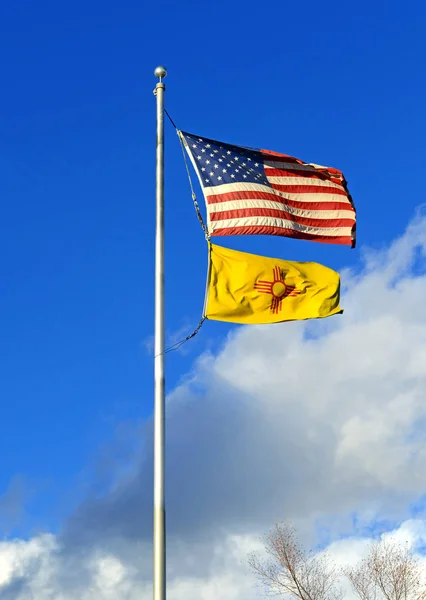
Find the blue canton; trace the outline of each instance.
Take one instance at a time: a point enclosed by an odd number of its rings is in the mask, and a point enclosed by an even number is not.
[[[265,175],[261,153],[253,149],[245,148],[194,136],[182,132],[200,175],[204,187],[213,187],[225,184],[238,183],[253,183],[269,185]]]

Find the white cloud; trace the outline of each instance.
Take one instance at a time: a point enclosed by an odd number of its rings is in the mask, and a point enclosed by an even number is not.
[[[344,315],[324,321],[236,329],[216,356],[202,355],[185,381],[168,398],[168,524],[170,556],[170,600],[209,600],[219,595],[224,600],[251,600],[258,596],[244,562],[252,543],[278,519],[292,518],[300,528],[303,539],[309,540],[315,518],[329,523],[332,534],[351,533],[350,515],[357,512],[365,520],[379,518],[406,519],[408,504],[424,494],[426,418],[426,312],[424,308],[426,293],[426,219],[419,216],[390,248],[367,254],[358,272],[344,271]],[[149,598],[152,466],[149,451],[136,469],[131,469],[104,498],[89,498],[70,519],[63,535],[56,541],[48,536],[25,542],[4,542],[0,563],[1,597],[13,600],[24,598],[66,600],[97,598],[107,600],[114,597]],[[362,554],[368,542],[362,538],[345,539],[331,545],[332,552],[352,558]],[[424,522],[408,520],[398,532],[424,541]],[[148,450],[150,431],[145,429]]]
[[[108,553],[97,548],[90,553],[74,557],[71,573],[67,572],[70,566],[69,562],[62,552],[59,541],[52,536],[44,535],[28,541],[18,541],[2,542],[0,549],[0,597],[17,600],[91,600],[95,597],[100,600],[114,600],[121,597],[130,600],[147,600],[152,598],[150,575],[141,556],[150,552],[149,544],[139,545],[135,544]],[[169,600],[215,600],[219,595],[227,600],[240,600],[242,592],[246,600],[255,599],[253,581],[247,576],[246,557],[247,551],[258,548],[256,542],[250,538],[242,536],[229,536],[221,544],[217,545],[206,575],[201,578],[194,574],[181,576],[177,573],[171,577],[168,593]],[[197,547],[192,544],[184,546],[180,544],[179,551],[184,551],[186,561],[192,562],[196,570],[198,559]],[[80,578],[85,572],[83,588]],[[139,575],[142,567],[143,576]]]
[[[152,596],[149,574],[144,568],[142,578],[140,572],[139,551],[149,552],[149,545],[131,547],[131,555],[124,561],[123,552],[107,553],[95,550],[87,557],[80,556],[74,564],[74,570],[64,586],[63,573],[69,566],[62,556],[59,542],[52,536],[44,535],[29,541],[3,542],[0,549],[0,597],[15,600],[91,600],[94,596],[100,600],[114,600],[121,597],[130,600],[150,600]],[[197,575],[198,548],[196,544],[174,547],[172,552],[173,558],[178,562],[177,551],[185,553],[185,560],[193,563],[194,571],[193,575],[181,575],[177,571],[169,578],[168,597],[172,600],[215,600],[219,597],[225,600],[257,600],[262,594],[246,564],[247,552],[263,550],[260,541],[254,536],[228,535],[221,543],[217,544],[207,572],[201,577]],[[362,537],[348,537],[332,543],[326,549],[333,562],[340,567],[355,563],[366,556],[371,545],[378,542],[378,538]],[[417,548],[426,545],[426,521],[417,519],[404,522],[400,527],[386,534],[403,543],[407,541]],[[342,578],[342,586],[345,590],[347,600],[355,600],[349,586]],[[79,580],[81,570],[87,570],[88,576],[82,589]],[[420,553],[419,557],[426,567],[426,557]]]

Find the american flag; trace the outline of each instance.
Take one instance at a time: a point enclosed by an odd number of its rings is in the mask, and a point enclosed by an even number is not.
[[[262,234],[283,236],[326,243],[355,246],[355,232],[356,216],[355,209],[342,172],[336,169],[303,162],[297,158],[267,150],[246,148],[212,140],[180,131],[181,138],[198,175],[206,201],[208,233],[212,236]]]

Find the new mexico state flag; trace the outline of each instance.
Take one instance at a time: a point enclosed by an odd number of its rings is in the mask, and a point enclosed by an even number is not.
[[[340,293],[340,278],[338,273],[320,264],[311,262],[293,262],[245,253],[210,244],[209,271],[205,304],[205,318],[244,324],[266,324],[294,320],[301,320],[326,317],[343,312],[339,305]]]

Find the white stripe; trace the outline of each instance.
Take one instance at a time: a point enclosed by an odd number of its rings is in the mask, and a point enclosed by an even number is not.
[[[330,187],[332,188],[343,189],[343,185],[329,181],[325,181],[320,179],[304,177],[290,177],[268,176],[267,174],[267,179],[270,183],[283,185],[300,186]]]
[[[354,212],[345,210],[312,210],[296,208],[269,200],[253,199],[255,200],[235,200],[226,202],[222,202],[208,205],[208,211],[211,213],[218,213],[231,210],[241,210],[254,208],[278,210],[297,216],[308,218],[323,219],[348,219],[355,220],[355,216]]]
[[[258,189],[258,186],[254,186],[253,190],[242,189],[237,187],[235,187],[227,192],[224,192],[215,188],[210,193],[205,195],[208,207],[210,207],[214,204],[222,204],[222,202],[214,202],[214,198],[221,193],[226,193],[244,191],[251,191],[253,197],[247,200],[254,200],[260,203],[270,201],[262,198],[256,198],[256,191],[266,191],[273,196],[277,196],[285,200],[296,201],[302,203],[306,203],[308,208],[309,203],[315,202],[318,203],[329,203],[334,202],[344,204],[351,205],[347,197],[342,195],[330,194],[314,194],[310,193],[300,194],[292,194],[275,190],[262,186],[263,189]],[[247,201],[245,199],[237,200],[234,201],[240,202]],[[218,186],[222,188],[226,186]]]
[[[209,229],[211,233],[219,229],[229,229],[235,227],[257,227],[268,226],[291,230],[313,235],[318,235],[330,237],[351,237],[351,227],[331,228],[324,228],[312,227],[295,223],[284,219],[268,217],[246,217],[248,218],[230,219],[220,221],[210,222]]]
[[[244,191],[262,192],[279,195],[280,197],[301,202],[333,202],[350,203],[346,195],[336,194],[305,192],[307,193],[292,193],[280,191],[266,185],[251,183],[238,183],[226,184],[202,188],[206,197],[206,198],[217,195],[226,194],[234,192],[246,192]],[[342,186],[334,186],[337,188],[343,189]]]
[[[222,184],[217,186],[205,187],[204,189],[206,197],[210,196],[230,193],[233,192],[248,191],[252,191],[265,192],[270,194],[277,193],[274,189],[269,186],[261,184],[254,183],[250,183],[238,182],[239,183],[226,184]]]

